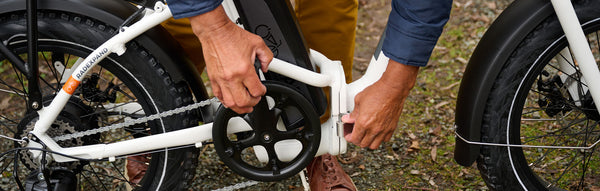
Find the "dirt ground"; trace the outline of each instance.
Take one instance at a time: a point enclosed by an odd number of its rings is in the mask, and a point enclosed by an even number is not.
[[[463,167],[453,161],[454,137],[454,111],[459,83],[468,60],[479,39],[494,19],[510,1],[454,0],[451,17],[436,47],[428,65],[420,70],[417,84],[407,101],[399,123],[399,127],[391,141],[376,150],[363,149],[349,144],[349,151],[339,159],[345,170],[352,178],[359,190],[483,190],[487,189],[475,166]],[[385,26],[389,12],[391,0],[360,0],[359,15],[353,73],[355,79],[359,78],[365,71]],[[209,145],[203,149],[198,172],[193,190],[211,190],[249,181],[236,175],[215,158],[214,150]],[[261,182],[241,190],[303,190],[298,175],[287,180],[276,182]]]

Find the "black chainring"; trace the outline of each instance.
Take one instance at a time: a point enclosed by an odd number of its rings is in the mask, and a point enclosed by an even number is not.
[[[237,114],[232,110],[221,106],[217,112],[213,126],[213,138],[215,149],[221,160],[233,171],[249,179],[261,181],[278,181],[295,175],[305,168],[314,157],[320,144],[321,133],[319,117],[313,107],[307,99],[295,90],[283,84],[274,82],[263,82],[267,88],[267,93],[255,107],[253,112],[248,114]],[[289,143],[291,139],[303,146],[296,156],[289,161],[282,161],[276,151],[277,143],[284,141]],[[232,134],[227,134],[229,121],[236,117],[241,117],[253,130]],[[262,163],[254,156],[256,147],[263,147],[268,155],[268,163]]]

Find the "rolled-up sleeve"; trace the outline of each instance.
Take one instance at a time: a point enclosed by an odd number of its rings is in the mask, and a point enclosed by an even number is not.
[[[383,44],[383,51],[386,56],[400,63],[417,66],[425,66],[427,63],[434,47],[444,27],[448,20],[452,4],[452,0],[393,0],[392,5],[392,10],[390,14]]]
[[[195,16],[211,11],[218,7],[222,2],[224,0],[167,0],[168,6],[172,13],[174,18],[176,19]]]

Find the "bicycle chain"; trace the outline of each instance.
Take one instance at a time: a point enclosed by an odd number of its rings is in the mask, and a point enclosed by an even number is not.
[[[124,122],[102,127],[95,129],[80,132],[58,136],[53,138],[54,141],[63,141],[91,135],[125,127],[146,122],[157,119],[189,111],[210,105],[214,103],[217,104],[221,104],[217,98],[213,98],[185,106],[163,112],[144,117],[139,118],[132,120],[127,120]],[[253,186],[260,182],[250,180],[252,181],[248,181],[225,187],[214,190],[215,191],[222,191],[235,190]],[[17,141],[24,141],[22,140],[14,140]],[[5,138],[14,139],[9,137]]]
[[[185,106],[170,110],[140,118],[134,119],[125,120],[125,122],[115,124],[85,131],[69,134],[58,136],[53,138],[54,141],[63,141],[72,139],[104,132],[129,126],[144,123],[153,120],[166,117],[177,114],[189,111],[210,105],[213,103],[220,103],[217,98],[213,98]]]

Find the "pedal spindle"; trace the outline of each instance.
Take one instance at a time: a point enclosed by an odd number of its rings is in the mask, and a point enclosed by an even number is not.
[[[255,107],[252,113],[238,115],[232,110],[221,106],[217,112],[213,126],[213,137],[215,149],[218,155],[225,164],[235,172],[247,178],[260,181],[277,181],[293,176],[305,168],[315,155],[320,143],[321,133],[319,117],[309,101],[295,90],[281,83],[271,82],[265,82],[267,93]],[[251,130],[231,133],[233,128],[232,124],[249,126]],[[231,122],[236,120],[239,122]]]

